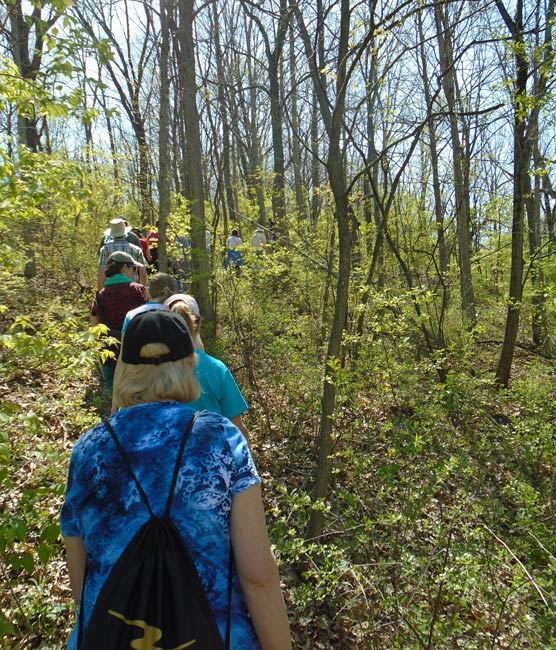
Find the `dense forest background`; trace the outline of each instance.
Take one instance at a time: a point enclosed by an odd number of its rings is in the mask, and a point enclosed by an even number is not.
[[[74,617],[57,523],[70,449],[80,434],[108,413],[108,401],[98,368],[99,332],[88,330],[88,309],[95,290],[98,242],[110,219],[123,214],[135,227],[160,227],[160,269],[167,269],[175,236],[190,237],[191,291],[200,302],[208,350],[228,363],[250,404],[247,421],[264,486],[269,526],[282,573],[296,649],[556,648],[555,423],[556,257],[555,0],[390,0],[264,0],[161,0],[157,3],[126,0],[0,0],[0,30],[0,626],[2,649],[62,648]],[[245,248],[246,263],[240,274],[222,269],[225,237],[236,226],[246,242],[259,224],[271,241],[261,258]],[[213,247],[204,246],[208,228]]]

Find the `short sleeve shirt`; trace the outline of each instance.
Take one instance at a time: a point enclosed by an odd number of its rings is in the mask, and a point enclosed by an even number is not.
[[[239,415],[246,411],[248,406],[232,374],[224,363],[200,350],[196,350],[198,360],[195,369],[195,373],[201,388],[201,396],[190,405],[199,410],[208,410],[230,419]]]
[[[143,254],[141,247],[130,243],[124,239],[118,239],[104,244],[100,250],[99,255],[98,266],[101,268],[106,268],[108,258],[114,251],[123,251],[129,253],[136,262],[144,266],[147,266],[147,262]]]
[[[229,518],[233,496],[260,482],[247,442],[239,430],[227,420],[215,414],[204,412],[199,415],[186,445],[170,515],[190,551],[223,637],[226,629],[229,549]],[[139,529],[150,517],[126,466],[105,426],[101,423],[80,438],[72,451],[65,498],[60,517],[63,536],[80,536],[87,550],[87,575],[83,597],[85,627],[89,619],[100,590],[116,561]],[[185,428],[195,411],[190,406],[174,402],[161,402],[125,408],[111,417],[111,423],[156,516],[162,516],[170,487],[171,473]],[[232,586],[231,629],[231,650],[255,650],[259,648],[237,576],[234,571]],[[76,628],[68,641],[68,650],[76,650]]]

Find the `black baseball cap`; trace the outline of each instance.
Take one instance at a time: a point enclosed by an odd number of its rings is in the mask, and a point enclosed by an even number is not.
[[[123,335],[121,361],[132,365],[149,364],[157,365],[188,357],[194,353],[194,347],[185,321],[181,315],[168,311],[159,309],[140,313],[133,317]],[[147,343],[162,343],[170,349],[169,353],[155,357],[140,357],[140,351]]]

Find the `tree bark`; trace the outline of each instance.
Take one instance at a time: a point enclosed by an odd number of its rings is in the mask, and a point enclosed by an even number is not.
[[[331,472],[331,463],[333,420],[336,398],[335,373],[336,363],[340,356],[343,334],[347,321],[349,288],[351,269],[351,208],[346,180],[341,147],[344,121],[346,83],[346,60],[349,44],[350,18],[350,0],[341,0],[341,26],[337,58],[336,104],[328,122],[329,148],[327,159],[327,169],[331,187],[335,202],[335,214],[338,230],[339,253],[338,262],[338,274],[336,286],[336,299],[332,324],[327,347],[318,442],[318,458],[313,500],[314,507],[311,511],[306,534],[307,540],[319,536],[323,530],[324,514],[319,503],[327,498]],[[320,83],[317,70],[313,69],[313,83]],[[321,111],[325,110],[325,106],[321,104]]]
[[[437,2],[434,7],[439,54],[439,59],[442,72],[442,83],[449,113],[449,121],[452,144],[452,156],[456,209],[456,219],[459,259],[460,283],[460,293],[464,325],[469,329],[473,329],[477,323],[477,317],[471,267],[470,209],[469,170],[469,161],[465,155],[460,136],[460,126],[465,128],[457,118],[457,98],[459,93],[456,81],[452,37],[445,6]]]
[[[526,121],[521,113],[521,105],[526,95],[529,75],[529,68],[526,56],[523,29],[522,1],[518,2],[515,20],[511,18],[501,0],[496,0],[496,4],[510,32],[514,48],[515,81],[513,91],[514,114],[513,133],[514,162],[513,169],[512,231],[511,264],[509,294],[504,339],[496,374],[496,381],[500,386],[508,387],[519,326],[521,304],[523,293],[523,273],[524,265],[523,254],[524,232],[525,195],[530,165],[530,145],[527,139]]]
[[[169,72],[170,32],[170,17],[173,13],[173,0],[160,0],[160,27],[161,31],[160,50],[160,96],[159,119],[159,209],[159,247],[158,256],[159,270],[166,273],[168,269],[166,238],[167,223],[170,210],[170,160],[169,156],[170,136],[169,130],[170,118],[170,93]]]
[[[212,335],[214,331],[214,313],[209,293],[210,268],[206,245],[206,231],[201,140],[197,103],[196,66],[194,44],[194,0],[179,0],[179,20],[178,31],[179,55],[179,74],[183,104],[183,113],[186,142],[186,151],[185,164],[189,181],[189,193],[191,221],[191,259],[193,275],[191,289],[199,304],[208,334]]]

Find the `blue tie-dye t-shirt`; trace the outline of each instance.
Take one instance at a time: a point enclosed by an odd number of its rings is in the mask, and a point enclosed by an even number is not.
[[[185,448],[170,515],[187,544],[224,638],[226,627],[229,548],[229,519],[232,497],[260,481],[246,441],[240,431],[228,420],[216,414],[203,411],[199,415]],[[116,561],[139,529],[149,519],[149,513],[122,458],[104,425],[100,424],[79,438],[72,452],[65,499],[60,518],[63,536],[80,536],[87,550],[88,567],[83,598],[85,627],[100,590]],[[109,419],[156,516],[161,516],[164,510],[179,446],[186,426],[195,412],[191,407],[177,402],[162,402],[136,406],[121,410]],[[231,620],[231,648],[237,650],[259,649],[237,576],[234,572]],[[76,650],[77,636],[75,628],[68,642],[68,650]]]

